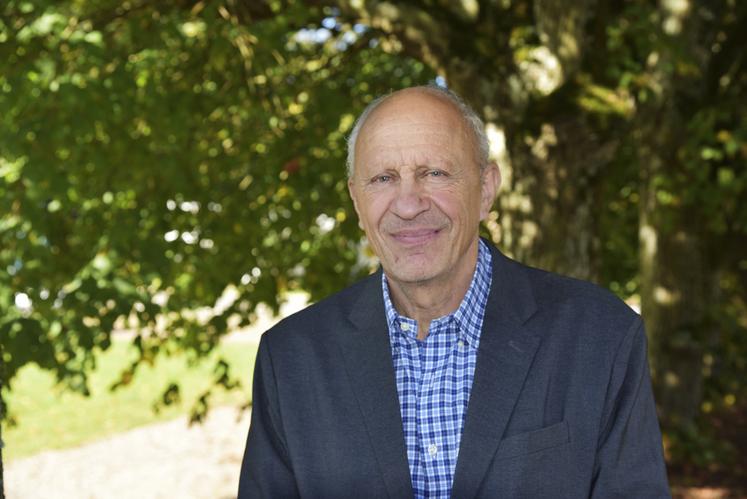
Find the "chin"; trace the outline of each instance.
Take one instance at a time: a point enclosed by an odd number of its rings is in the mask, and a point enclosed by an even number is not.
[[[438,276],[447,266],[444,260],[448,260],[447,251],[440,245],[425,245],[425,247],[403,248],[396,245],[380,245],[379,259],[387,276],[400,282],[407,283],[415,283],[428,281]]]
[[[432,280],[439,274],[437,269],[430,265],[403,265],[394,266],[394,272],[389,271],[385,268],[385,272],[390,278],[402,283],[408,283],[413,284],[425,282]]]

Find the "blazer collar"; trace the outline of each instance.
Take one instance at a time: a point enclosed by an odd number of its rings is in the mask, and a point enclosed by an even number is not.
[[[539,344],[539,338],[527,331],[525,324],[538,309],[525,267],[507,258],[490,244],[493,263],[493,277],[484,320],[474,379],[464,425],[452,489],[452,497],[475,497],[502,438]]]
[[[390,498],[412,498],[413,494],[398,397],[381,286],[381,270],[361,282],[362,290],[345,305],[350,308],[349,319],[354,327],[341,330],[338,336],[348,376],[351,382],[378,465]]]
[[[473,384],[463,430],[451,497],[475,497],[500,442],[539,344],[539,339],[527,331],[524,325],[535,312],[537,305],[524,267],[506,257],[488,242],[492,257],[492,282],[484,319]],[[339,335],[345,366],[390,498],[413,497],[385,312],[381,287],[381,269],[361,283],[360,291],[343,305],[350,309],[349,319],[354,327],[341,330]]]

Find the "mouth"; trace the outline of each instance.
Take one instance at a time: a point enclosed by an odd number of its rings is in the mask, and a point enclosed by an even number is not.
[[[442,229],[427,228],[429,229],[409,229],[401,230],[391,233],[391,237],[400,244],[406,246],[416,246],[430,242],[438,236]]]

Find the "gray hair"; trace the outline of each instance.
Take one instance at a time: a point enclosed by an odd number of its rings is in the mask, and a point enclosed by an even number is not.
[[[472,132],[475,148],[475,155],[481,172],[488,165],[489,145],[483,122],[471,107],[457,94],[447,88],[432,84],[422,86],[410,87],[444,99],[451,103],[460,113],[465,123]],[[385,101],[395,93],[391,92],[375,99],[367,106],[357,119],[347,140],[347,158],[346,163],[348,179],[352,177],[354,172],[356,142],[360,131],[370,115]]]

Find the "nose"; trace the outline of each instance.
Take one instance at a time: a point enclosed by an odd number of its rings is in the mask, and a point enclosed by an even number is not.
[[[430,203],[424,187],[414,179],[403,179],[398,185],[396,194],[391,206],[391,210],[394,214],[403,219],[413,219],[423,212],[428,210]]]

